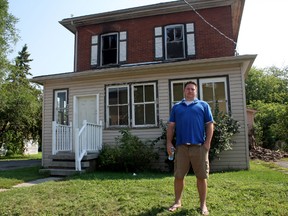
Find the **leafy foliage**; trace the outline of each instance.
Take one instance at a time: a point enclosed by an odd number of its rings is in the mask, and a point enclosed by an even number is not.
[[[158,154],[154,152],[153,143],[145,143],[141,141],[139,137],[132,135],[130,131],[126,129],[120,130],[121,136],[116,138],[117,145],[114,147],[105,146],[101,152],[99,156],[99,168],[106,170],[115,171],[120,171],[133,172],[147,170],[151,167],[151,163],[157,159]]]
[[[255,123],[254,127],[256,143],[264,148],[273,149],[278,149],[278,143],[284,143],[284,148],[281,144],[283,150],[288,149],[288,140],[287,136],[288,124],[288,107],[287,109],[288,101],[288,67],[281,69],[273,66],[269,68],[261,69],[252,68],[249,72],[246,82],[246,87],[247,105],[251,108],[257,110],[255,117]]]
[[[42,112],[41,103],[42,98],[41,95],[41,90],[36,86],[32,86],[29,81],[27,76],[30,75],[29,70],[29,62],[32,61],[29,57],[30,55],[27,51],[27,46],[25,45],[15,61],[15,65],[11,66],[10,70],[5,81],[1,86],[0,91],[0,145],[4,145],[8,150],[8,154],[22,153],[24,149],[24,141],[32,139],[40,141],[41,139],[41,110]]]
[[[17,23],[18,19],[8,12],[8,7],[9,5],[7,0],[0,0],[0,86],[3,81],[3,79],[5,76],[6,72],[8,69],[10,64],[7,58],[7,54],[11,51],[11,44],[15,44],[19,38],[18,33],[17,35],[17,30],[15,27],[16,22]]]
[[[232,148],[233,143],[233,139],[232,139],[235,134],[239,132],[240,125],[238,121],[234,120],[229,114],[222,112],[220,112],[217,103],[215,108],[213,116],[214,118],[214,132],[213,137],[211,143],[211,147],[209,153],[209,160],[211,161],[215,159],[217,156],[219,159],[219,154],[223,151],[231,150]]]

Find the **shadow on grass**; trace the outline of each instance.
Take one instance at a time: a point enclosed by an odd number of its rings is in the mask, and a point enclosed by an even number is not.
[[[96,179],[103,180],[134,180],[153,179],[161,179],[166,178],[173,177],[173,174],[169,173],[161,172],[142,172],[138,173],[120,172],[100,171],[95,171],[93,172],[86,173],[82,174],[79,174],[72,176],[69,177],[69,179],[73,179],[90,180]]]
[[[139,216],[144,216],[159,215],[157,214],[163,215],[180,216],[187,216],[185,215],[194,216],[199,215],[199,213],[197,213],[197,210],[191,210],[182,208],[177,210],[174,212],[170,212],[168,211],[168,207],[153,207],[152,209],[142,213],[136,215]]]

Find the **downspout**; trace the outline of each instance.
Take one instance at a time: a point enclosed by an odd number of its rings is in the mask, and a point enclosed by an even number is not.
[[[73,72],[76,72],[77,70],[77,61],[78,45],[78,31],[74,24],[73,20],[71,20],[71,25],[74,26],[75,30],[74,46],[74,67]],[[72,15],[71,15],[72,17],[74,16]]]

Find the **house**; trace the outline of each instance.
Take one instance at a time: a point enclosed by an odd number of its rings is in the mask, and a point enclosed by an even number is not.
[[[211,165],[212,171],[232,169],[249,169],[249,157],[247,123],[244,80],[257,55],[238,55],[235,51],[245,0],[194,0],[186,1],[181,0],[120,10],[64,19],[59,22],[75,36],[75,59],[73,72],[33,77],[32,81],[43,85],[44,89],[43,116],[43,156],[42,163],[45,168],[60,167],[59,161],[72,153],[73,164],[68,165],[81,171],[88,160],[96,157],[103,145],[113,145],[120,129],[129,128],[133,134],[143,139],[154,139],[161,135],[162,130],[160,126],[161,120],[166,122],[173,104],[183,98],[183,84],[188,81],[196,81],[199,86],[198,97],[208,102],[213,109],[217,100],[222,111],[231,112],[235,120],[239,121],[241,126],[240,133],[235,136],[236,143],[231,151],[224,152],[221,156],[221,160],[214,161]],[[156,166],[165,169],[166,151],[159,151],[160,158]],[[164,144],[159,142],[158,146],[163,149]]]

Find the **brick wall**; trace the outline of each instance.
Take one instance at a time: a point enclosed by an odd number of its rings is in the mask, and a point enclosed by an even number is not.
[[[192,9],[191,11],[164,15],[120,21],[82,27],[78,27],[78,52],[77,71],[82,71],[91,69],[90,65],[91,39],[91,35],[100,35],[105,33],[127,31],[127,63],[134,63],[154,61],[154,27],[164,26],[166,25],[188,23],[194,23],[195,29],[196,59],[200,59],[217,57],[230,56],[234,56],[234,44],[230,41],[226,39],[203,21]],[[232,24],[230,7],[219,7],[217,8],[199,10],[199,12],[203,17],[217,28],[228,36],[232,38]]]

